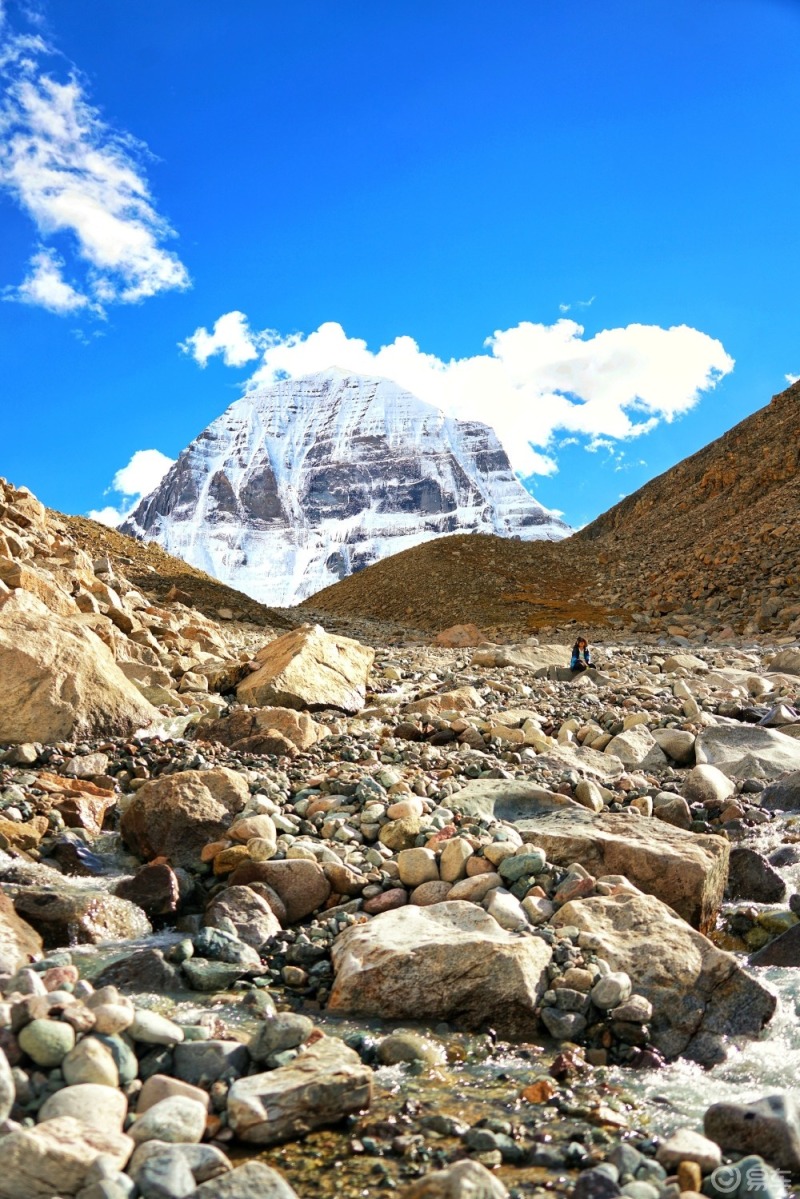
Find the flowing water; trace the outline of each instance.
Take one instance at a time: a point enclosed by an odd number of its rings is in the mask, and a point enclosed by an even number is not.
[[[682,1060],[654,1072],[602,1068],[561,1082],[555,1100],[533,1104],[521,1092],[547,1075],[554,1053],[540,1045],[517,1047],[495,1045],[489,1037],[456,1033],[443,1026],[434,1033],[446,1049],[447,1061],[440,1066],[406,1065],[376,1068],[374,1103],[366,1116],[349,1127],[325,1130],[258,1155],[283,1172],[301,1195],[348,1199],[392,1189],[444,1162],[461,1146],[455,1137],[430,1129],[431,1116],[444,1116],[472,1125],[483,1119],[555,1152],[551,1166],[502,1167],[500,1177],[522,1197],[545,1189],[563,1191],[578,1169],[625,1134],[666,1135],[683,1126],[701,1131],[703,1114],[710,1102],[746,1101],[795,1086],[800,1074],[800,970],[770,968],[755,972],[779,994],[778,1012],[759,1040],[732,1045],[727,1061],[709,1071]],[[259,1018],[239,993],[215,997],[142,995],[137,1000],[185,1023],[205,1023],[211,1036],[231,1035],[247,1041]],[[181,935],[167,929],[136,942],[97,947],[75,946],[72,952],[76,963],[90,979],[106,964],[145,944],[166,949]],[[766,854],[785,843],[799,840],[800,820],[772,821],[742,842]],[[310,1013],[328,1034],[378,1039],[391,1029],[379,1022],[338,1020],[315,1011]],[[130,862],[115,835],[105,835],[93,845],[117,870],[102,879],[73,880],[89,887],[108,886]],[[800,862],[780,870],[791,892],[800,888]],[[240,1159],[253,1153],[237,1148],[233,1155]],[[428,1127],[420,1138],[420,1122]]]

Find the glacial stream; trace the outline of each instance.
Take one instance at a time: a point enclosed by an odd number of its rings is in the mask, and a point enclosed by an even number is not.
[[[573,1073],[558,1082],[556,1099],[529,1102],[522,1092],[548,1076],[557,1048],[536,1043],[519,1047],[495,1044],[490,1036],[458,1033],[445,1026],[415,1029],[429,1034],[445,1048],[446,1060],[440,1065],[408,1064],[375,1068],[375,1099],[369,1113],[350,1126],[318,1131],[301,1140],[260,1152],[259,1156],[285,1174],[300,1195],[348,1199],[394,1189],[443,1162],[460,1146],[454,1134],[436,1126],[435,1116],[472,1126],[483,1119],[498,1131],[501,1125],[526,1126],[528,1139],[541,1145],[541,1163],[534,1166],[502,1166],[500,1176],[518,1196],[529,1196],[544,1188],[561,1192],[590,1155],[600,1156],[625,1134],[666,1135],[683,1126],[701,1131],[703,1114],[710,1103],[722,1100],[746,1101],[795,1086],[800,1075],[800,970],[771,968],[756,972],[780,996],[777,1013],[759,1040],[731,1045],[728,1060],[709,1071],[682,1060],[652,1072],[612,1067]],[[142,994],[136,1000],[186,1024],[206,1024],[209,1036],[232,1036],[246,1041],[258,1024],[258,1013],[242,999],[242,991],[220,996]],[[89,979],[111,962],[144,945],[166,949],[182,935],[166,929],[135,942],[72,947],[73,961]],[[279,1005],[305,1011],[329,1034],[376,1041],[392,1029],[387,1023],[334,1019],[285,994],[277,996]],[[747,833],[740,843],[766,854],[800,838],[800,820],[775,820]],[[93,846],[115,870],[101,878],[70,879],[70,886],[109,887],[130,862],[115,834],[103,834]],[[789,895],[800,888],[800,862],[781,868]],[[253,1150],[226,1145],[238,1160],[254,1155]],[[726,906],[726,911],[746,905],[740,901]]]

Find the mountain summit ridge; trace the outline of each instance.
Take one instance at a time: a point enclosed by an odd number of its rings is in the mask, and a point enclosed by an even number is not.
[[[247,392],[215,420],[183,451],[157,488],[138,505],[121,527],[124,532],[157,541],[163,548],[267,604],[291,604],[385,556],[447,533],[479,532],[533,539],[561,539],[572,530],[538,503],[519,482],[493,429],[481,422],[456,420],[385,378],[362,376],[335,367],[297,379],[285,380]]]

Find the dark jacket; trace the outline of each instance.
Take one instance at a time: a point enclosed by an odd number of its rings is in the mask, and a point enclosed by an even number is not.
[[[581,656],[579,646],[577,644],[573,647],[570,668],[570,669],[574,670],[578,669]],[[583,652],[583,659],[587,665],[591,665],[591,657],[589,648],[585,645]]]

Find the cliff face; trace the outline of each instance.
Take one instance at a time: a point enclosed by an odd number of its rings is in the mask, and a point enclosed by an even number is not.
[[[163,548],[267,604],[291,604],[385,556],[443,534],[470,531],[533,539],[559,539],[571,530],[534,500],[519,483],[493,430],[479,423],[455,421],[386,380],[362,378],[334,369],[303,379],[282,382],[243,397],[214,422],[183,452],[157,489],[143,500],[122,528],[126,532],[158,542]]]

